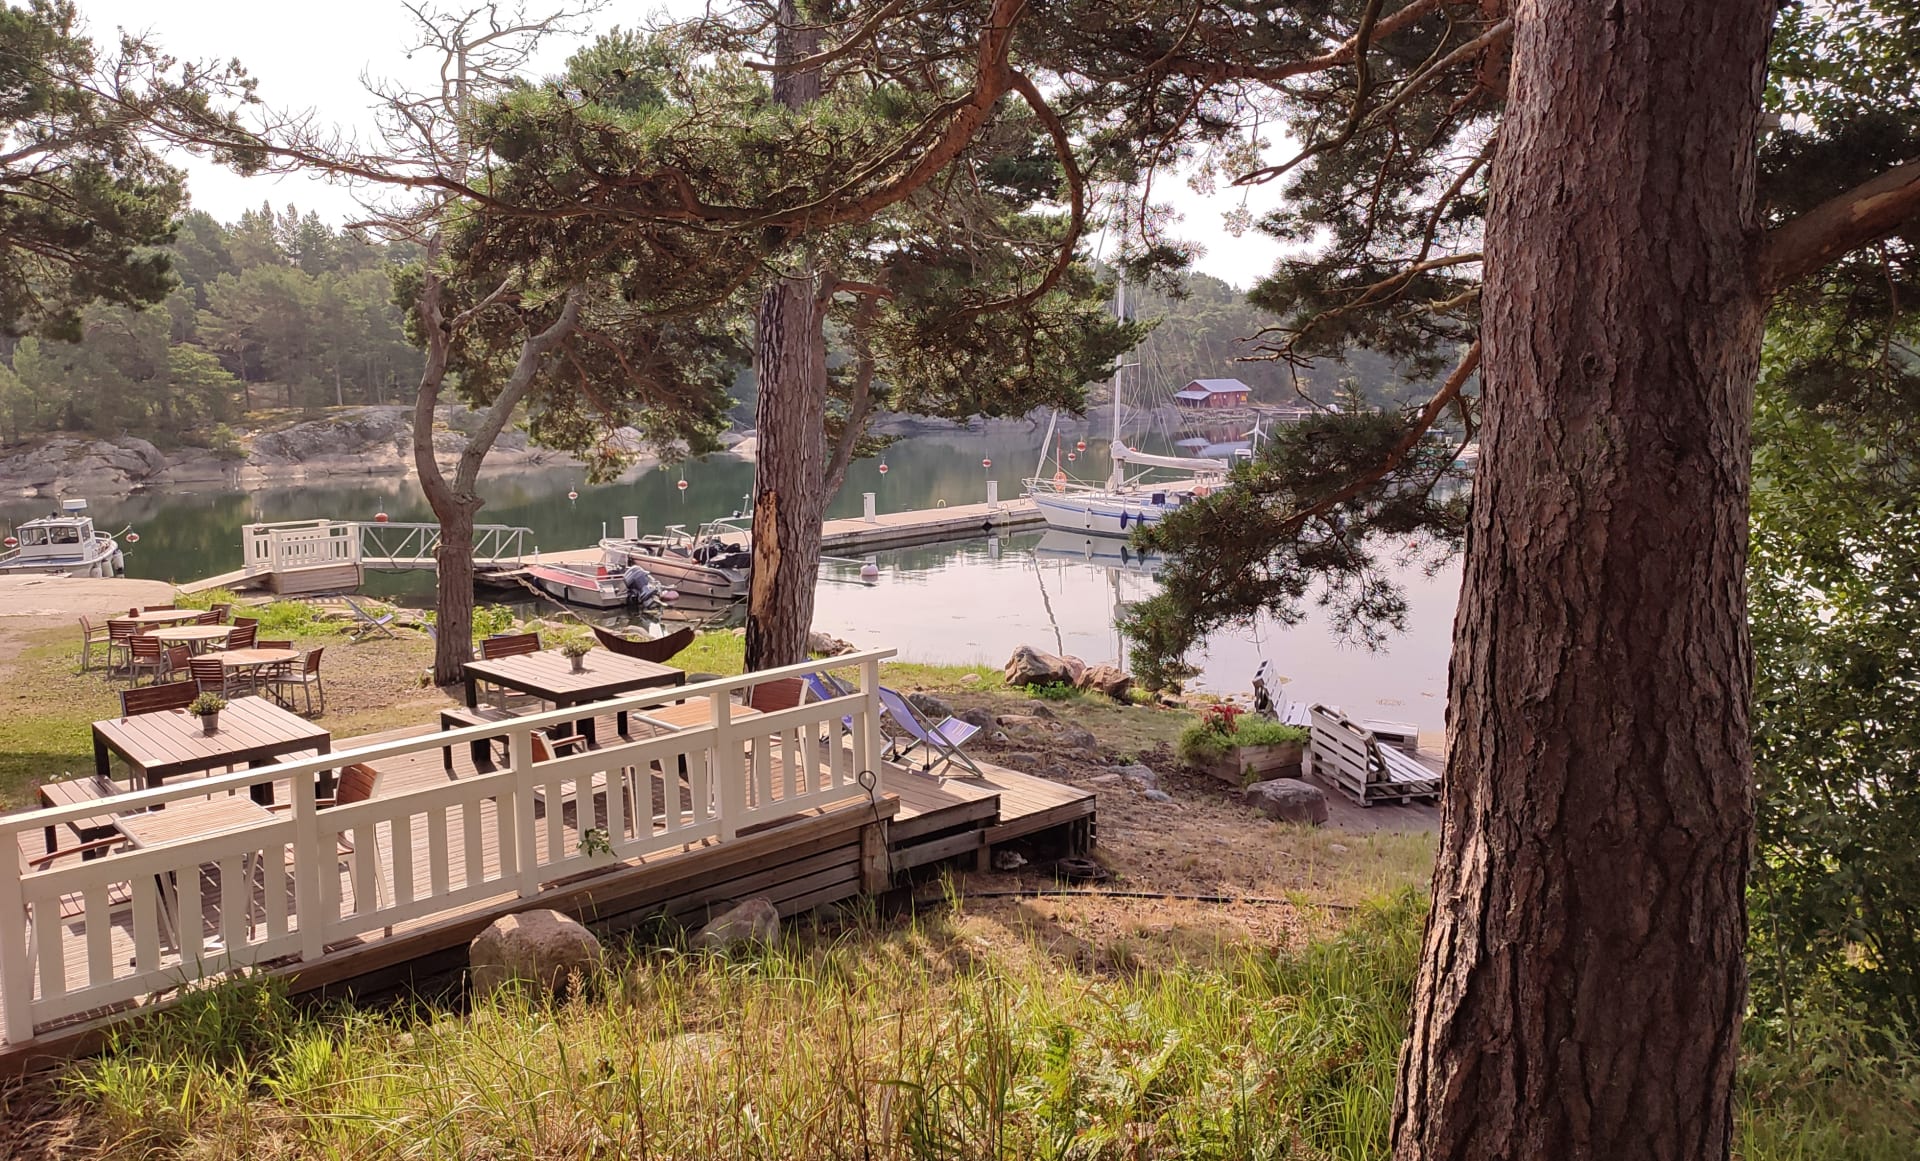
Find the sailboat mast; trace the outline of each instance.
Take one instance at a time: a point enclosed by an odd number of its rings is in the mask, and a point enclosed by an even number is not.
[[[1116,356],[1114,372],[1111,408],[1112,412],[1112,434],[1109,448],[1112,465],[1108,488],[1118,489],[1124,480],[1124,469],[1118,454],[1121,436],[1121,397],[1122,375],[1126,356],[1124,352]],[[1118,280],[1116,295],[1116,318],[1123,324],[1126,320],[1126,285],[1123,276]]]

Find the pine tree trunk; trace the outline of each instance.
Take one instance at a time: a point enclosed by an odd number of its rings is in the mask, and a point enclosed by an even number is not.
[[[756,317],[755,371],[758,382],[756,422],[758,440],[753,505],[753,559],[745,637],[745,667],[751,671],[805,661],[821,546],[821,521],[826,505],[825,411],[827,384],[824,328],[826,315],[815,272],[803,269],[776,282],[764,293]],[[819,29],[803,25],[796,0],[780,0],[775,62],[798,60],[819,50]],[[820,73],[810,70],[775,73],[773,96],[788,108],[798,110],[820,96]]]
[[[1772,0],[1679,5],[1646,0],[1539,0],[1517,8],[1513,69],[1485,241],[1484,428],[1451,672],[1449,778],[1430,920],[1394,1116],[1395,1157],[1414,1159],[1724,1159],[1730,1151],[1732,1082],[1744,993],[1745,881],[1750,824],[1749,665],[1744,593],[1751,399],[1764,311],[1752,274],[1754,146]]]
[[[815,584],[821,549],[821,521],[827,501],[824,484],[826,367],[822,309],[813,279],[790,276],[767,290],[758,310],[755,365],[759,386],[756,414],[758,444],[753,503],[752,568],[745,641],[746,669],[757,670],[805,661],[815,599]]]

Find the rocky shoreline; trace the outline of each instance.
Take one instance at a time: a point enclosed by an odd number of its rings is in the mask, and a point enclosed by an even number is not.
[[[164,450],[139,436],[102,437],[60,434],[30,446],[0,449],[0,495],[27,499],[115,496],[172,486],[215,484],[234,489],[302,483],[339,477],[368,476],[403,478],[414,474],[410,407],[372,406],[347,409],[271,430],[237,432],[238,446],[225,452],[200,446]],[[504,431],[486,460],[487,474],[579,463],[572,455],[530,445],[524,430]],[[460,406],[438,411],[434,446],[447,467],[466,445],[463,431],[478,421],[478,414]]]

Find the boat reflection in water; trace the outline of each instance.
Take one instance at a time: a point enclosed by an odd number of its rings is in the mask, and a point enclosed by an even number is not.
[[[1128,541],[1105,536],[1083,534],[1050,528],[1033,547],[1032,552],[1042,559],[1070,560],[1112,567],[1149,576],[1156,576],[1164,559],[1157,554],[1144,553],[1134,548]]]

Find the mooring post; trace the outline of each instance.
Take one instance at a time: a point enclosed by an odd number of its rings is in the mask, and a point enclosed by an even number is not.
[[[999,505],[998,486],[998,481],[990,478],[986,481],[987,497],[987,505],[990,511],[997,510]]]
[[[863,516],[866,523],[872,524],[877,523],[876,506],[876,492],[864,492],[863,497]]]

